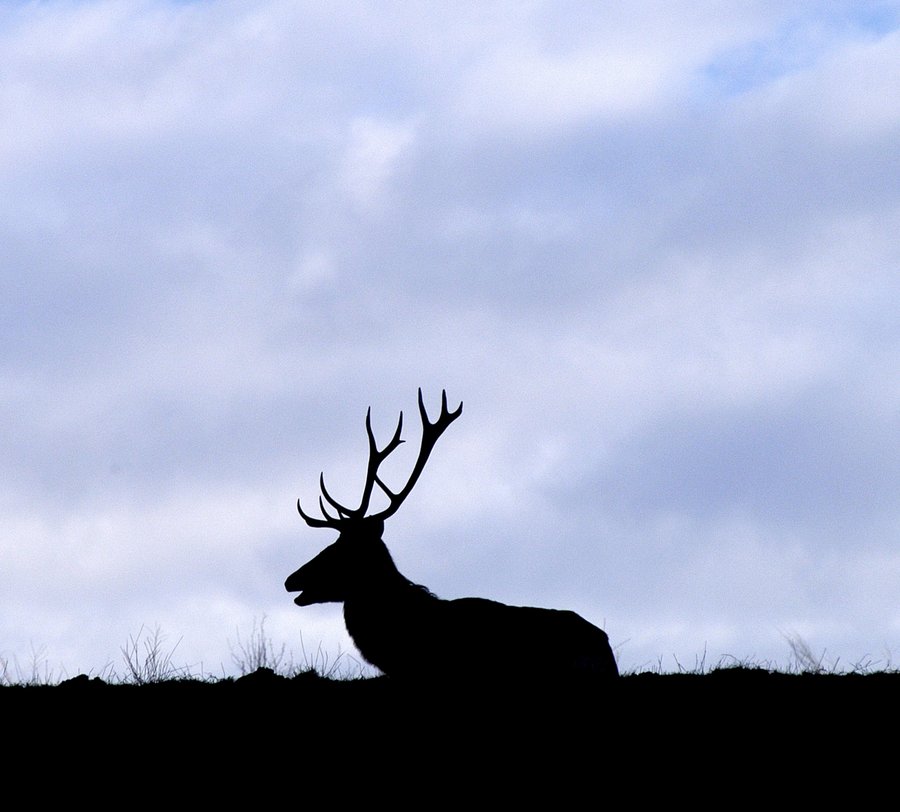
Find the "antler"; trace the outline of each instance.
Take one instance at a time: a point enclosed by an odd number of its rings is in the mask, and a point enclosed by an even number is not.
[[[388,508],[375,515],[379,519],[384,519],[394,514],[412,490],[423,470],[431,451],[437,440],[446,429],[462,412],[462,401],[453,413],[448,410],[446,390],[442,390],[442,400],[441,413],[435,422],[430,422],[424,405],[421,387],[418,391],[418,402],[422,425],[422,438],[418,458],[409,479],[403,489],[396,493],[392,492],[377,475],[377,465],[373,471],[370,463],[370,472],[374,480],[388,497],[390,503]],[[371,491],[371,483],[367,482],[368,493]],[[399,437],[399,427],[395,440]]]
[[[366,427],[369,445],[369,455],[366,479],[360,506],[353,510],[340,504],[328,493],[324,480],[324,474],[320,474],[320,490],[319,505],[324,519],[318,519],[307,515],[302,509],[298,498],[297,507],[302,518],[312,527],[327,527],[340,530],[343,523],[349,519],[362,519],[368,509],[373,489],[376,483],[389,499],[389,507],[371,517],[383,520],[394,514],[412,490],[418,479],[437,440],[446,429],[462,412],[462,401],[453,413],[448,410],[446,390],[442,390],[442,400],[441,413],[434,422],[430,421],[424,404],[421,387],[418,391],[418,402],[422,425],[422,439],[417,461],[405,486],[398,492],[392,492],[378,475],[378,467],[403,441],[401,437],[403,414],[401,410],[397,427],[392,438],[383,449],[378,449],[371,425],[371,406],[367,412]],[[337,516],[330,515],[325,507],[326,502],[337,512]]]

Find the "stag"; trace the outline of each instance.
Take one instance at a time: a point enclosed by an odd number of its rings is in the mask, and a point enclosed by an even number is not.
[[[391,440],[379,450],[371,425],[371,407],[365,418],[369,449],[367,472],[359,507],[347,508],[331,496],[321,474],[319,505],[323,518],[308,516],[297,499],[297,511],[309,527],[337,530],[338,539],[285,580],[286,591],[300,593],[293,602],[300,606],[330,602],[342,602],[346,629],[363,658],[389,676],[426,680],[441,676],[464,679],[515,678],[589,678],[618,676],[617,665],[605,632],[571,611],[513,606],[482,598],[440,599],[422,585],[414,583],[399,572],[383,540],[384,522],[398,510],[417,482],[437,440],[462,411],[462,402],[453,412],[448,409],[446,391],[442,392],[441,413],[434,422],[430,421],[419,388],[418,401],[423,433],[417,460],[405,485],[397,492],[388,487],[379,474],[379,467],[402,442],[403,413]],[[375,486],[388,498],[387,508],[367,516]]]

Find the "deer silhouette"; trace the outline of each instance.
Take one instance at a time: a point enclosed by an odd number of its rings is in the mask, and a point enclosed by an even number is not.
[[[469,680],[593,679],[619,675],[607,634],[572,611],[512,606],[483,598],[442,599],[400,574],[382,538],[385,520],[394,514],[412,491],[438,438],[462,412],[462,403],[452,412],[448,410],[446,390],[442,392],[441,414],[431,423],[419,388],[418,403],[422,426],[421,446],[413,469],[403,489],[392,491],[379,476],[379,467],[402,442],[403,412],[391,440],[379,450],[371,425],[371,407],[365,419],[369,450],[366,478],[359,508],[344,507],[331,496],[321,474],[319,504],[323,519],[306,515],[298,498],[297,509],[308,526],[329,529],[339,532],[338,539],[285,580],[287,592],[300,592],[294,601],[298,606],[342,601],[346,629],[364,659],[391,677],[430,680],[444,677]],[[376,484],[388,499],[388,508],[366,516]]]

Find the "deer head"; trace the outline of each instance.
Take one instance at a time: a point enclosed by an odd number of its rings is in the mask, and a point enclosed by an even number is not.
[[[384,521],[396,512],[414,487],[438,438],[462,412],[462,403],[452,412],[448,410],[446,391],[442,392],[441,413],[434,422],[430,422],[419,388],[418,403],[422,424],[422,438],[417,460],[404,487],[394,493],[379,476],[378,468],[402,442],[403,415],[402,411],[392,439],[379,450],[371,425],[371,408],[367,411],[366,422],[369,450],[366,478],[360,503],[354,510],[336,502],[325,486],[324,474],[320,475],[319,506],[323,519],[305,514],[298,498],[297,510],[309,527],[335,529],[339,534],[338,539],[309,562],[288,577],[284,585],[288,592],[300,592],[293,602],[301,606],[317,603],[346,601],[350,596],[381,588],[386,579],[401,578],[382,539]],[[388,499],[389,506],[377,513],[366,516],[376,484]]]

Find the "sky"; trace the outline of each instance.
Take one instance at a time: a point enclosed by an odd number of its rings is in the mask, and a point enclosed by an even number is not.
[[[406,443],[383,468],[390,484],[403,484],[418,443],[417,389],[436,415],[442,390],[465,410],[439,441],[415,490],[388,523],[384,537],[402,573],[445,598],[481,596],[513,604],[572,609],[607,630],[623,671],[746,661],[788,666],[797,638],[831,667],[899,663],[900,627],[900,2],[364,2],[47,1],[2,3],[0,16],[0,662],[27,671],[36,660],[60,675],[122,671],[122,648],[156,628],[177,665],[214,676],[237,673],[232,654],[259,629],[297,662],[354,663],[339,604],[294,607],[283,579],[336,538],[332,530],[307,528],[296,512],[296,498],[314,507],[321,470],[340,501],[358,501],[366,463],[365,409],[383,443],[404,410]]]

